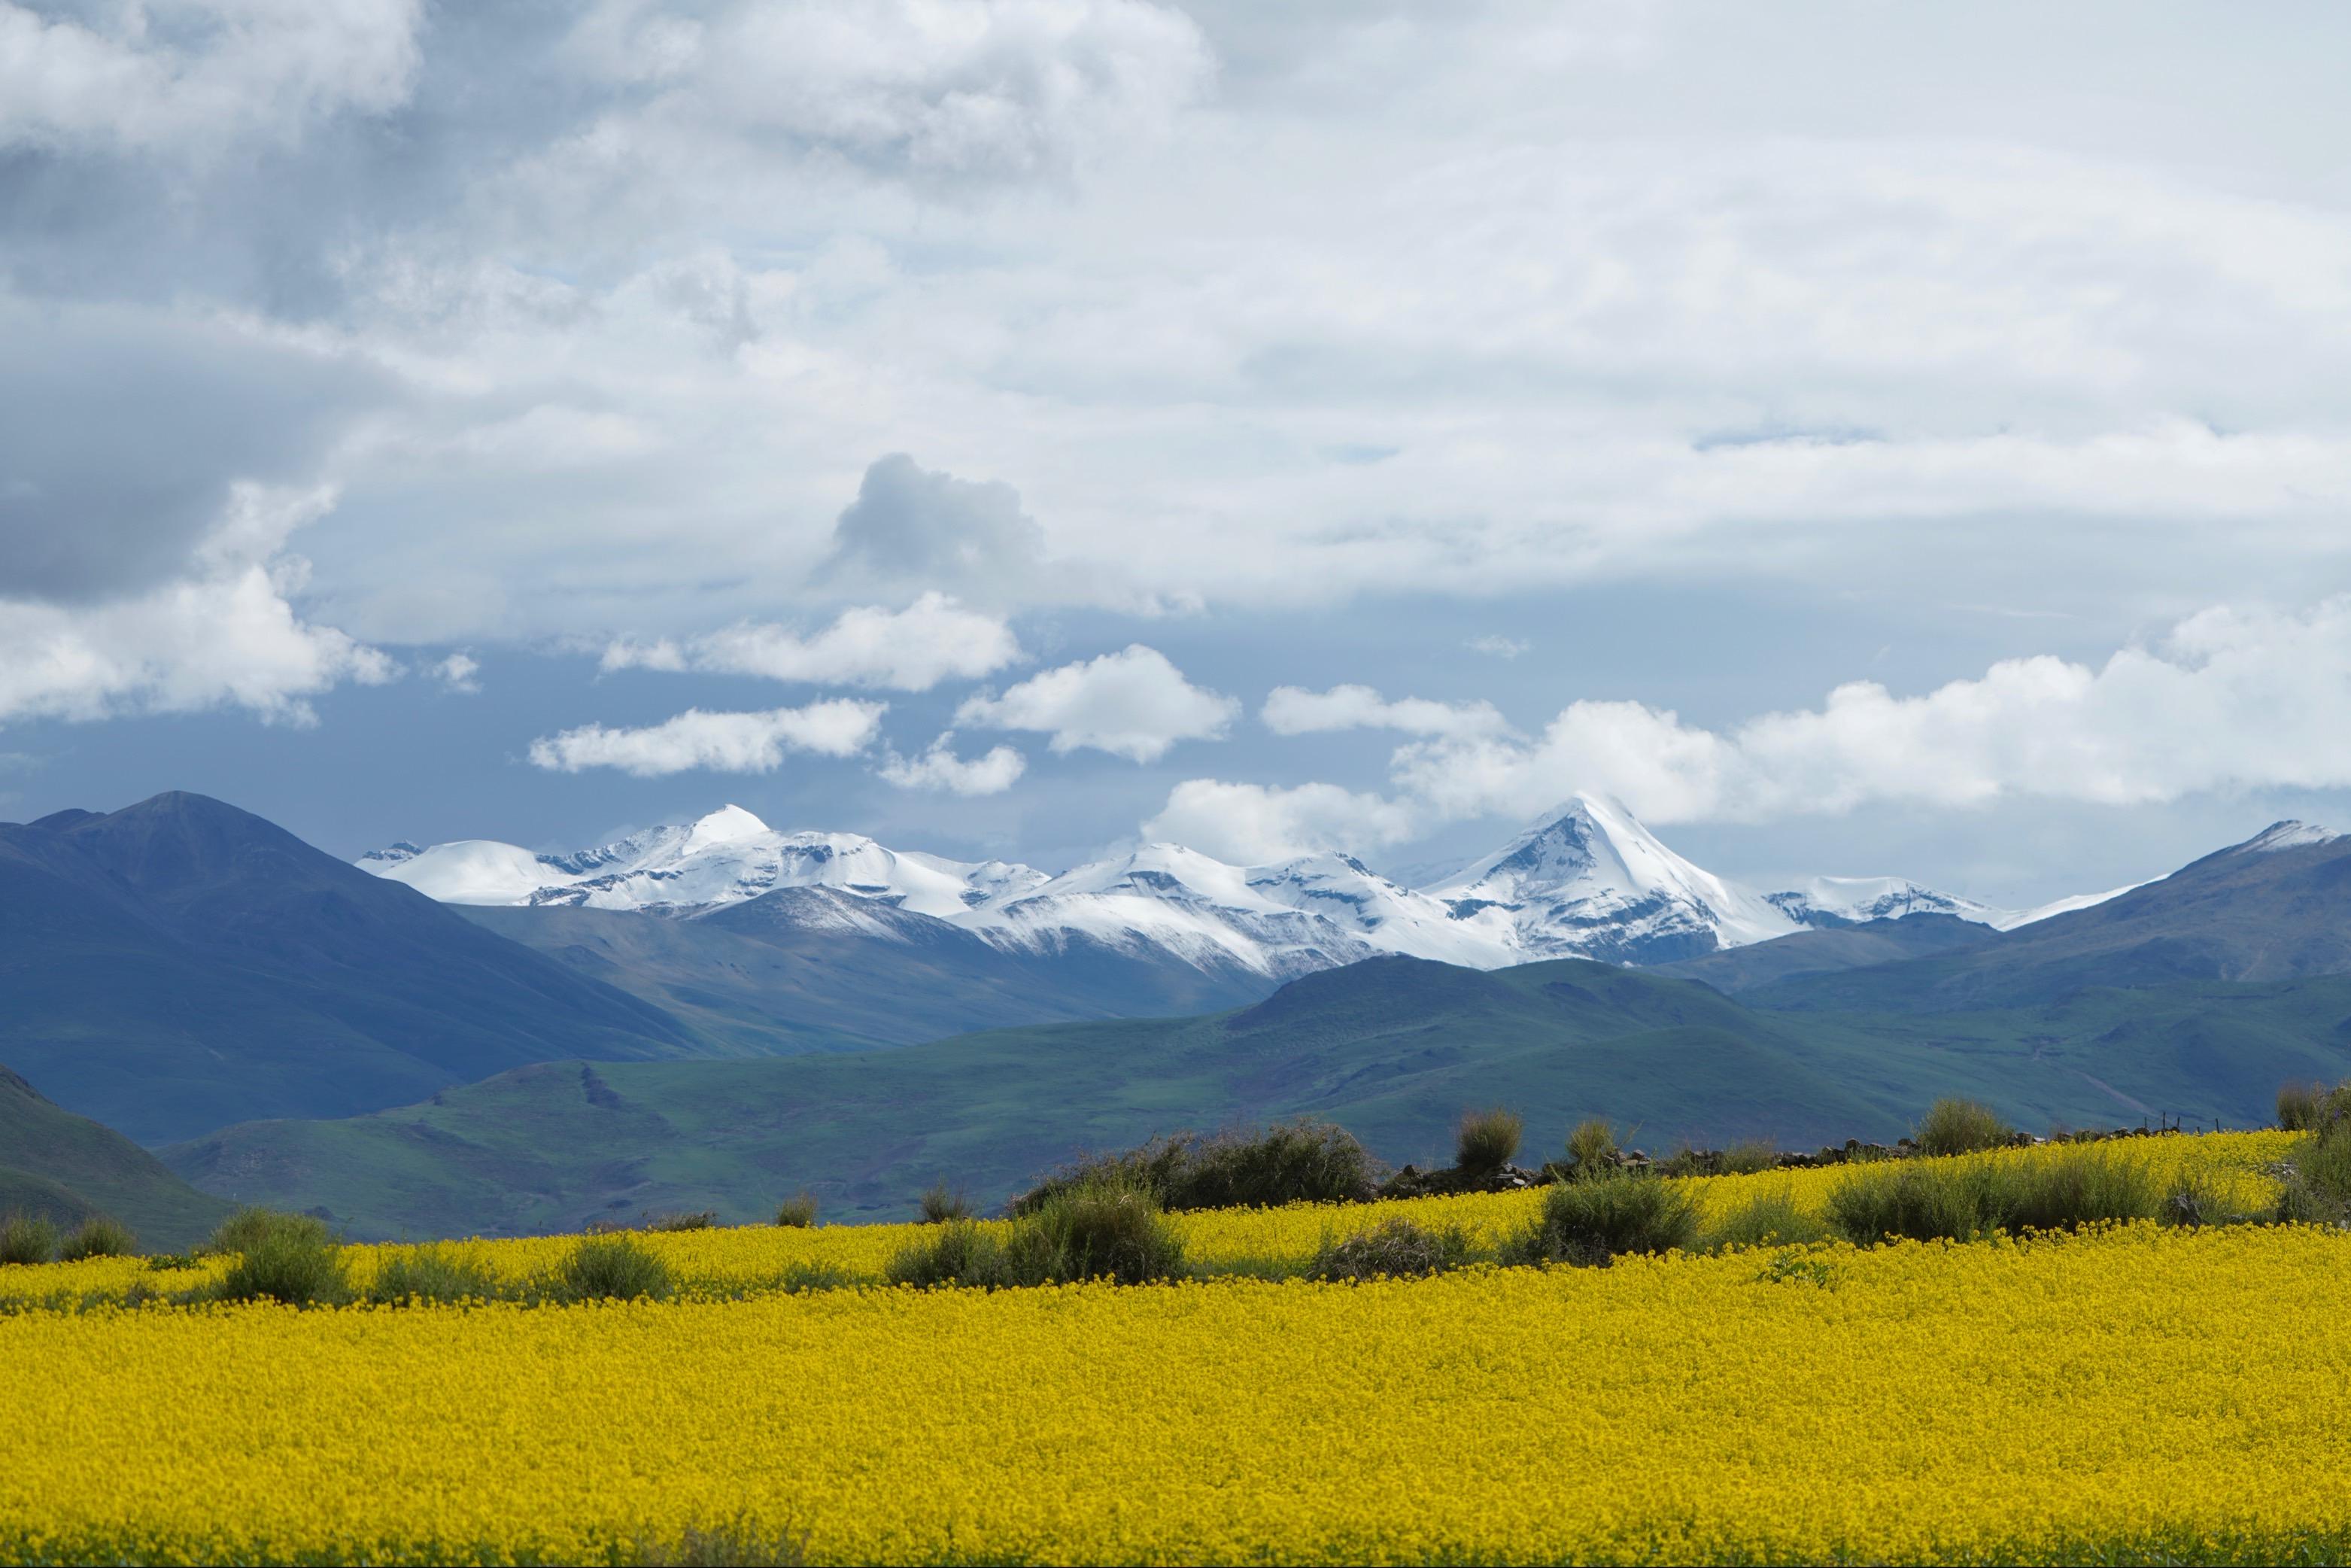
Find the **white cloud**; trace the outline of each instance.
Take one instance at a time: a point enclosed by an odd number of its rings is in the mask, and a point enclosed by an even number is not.
[[[1120,652],[1044,672],[1008,689],[1000,697],[986,692],[964,701],[955,716],[956,725],[1050,733],[1050,748],[1057,754],[1089,747],[1140,762],[1155,761],[1180,740],[1220,738],[1241,707],[1237,700],[1191,685],[1176,666],[1155,649],[1134,643]]]
[[[431,666],[431,670],[449,692],[465,695],[478,695],[482,689],[478,677],[480,666],[477,661],[465,653],[456,652]]]
[[[1321,694],[1295,686],[1275,687],[1260,710],[1260,721],[1276,733],[1286,736],[1355,728],[1387,728],[1417,735],[1462,738],[1503,734],[1509,727],[1501,714],[1485,700],[1457,705],[1410,697],[1387,702],[1374,687],[1343,684]]]
[[[875,739],[886,703],[834,698],[799,707],[751,712],[708,712],[692,708],[658,725],[638,728],[610,728],[595,723],[533,741],[529,755],[534,766],[573,773],[593,768],[612,768],[637,777],[657,777],[692,769],[758,773],[774,771],[788,752],[806,751],[831,757],[848,757],[863,750]]]
[[[2336,598],[2299,614],[2215,608],[2181,622],[2157,645],[2124,647],[2095,667],[2049,656],[2011,659],[1917,696],[1898,696],[1874,681],[1841,685],[1816,708],[1763,715],[1718,732],[1636,702],[1582,701],[1566,707],[1536,740],[1420,741],[1398,751],[1393,778],[1405,797],[1437,818],[1533,813],[1578,789],[1615,794],[1649,821],[1762,821],[1890,801],[1940,808],[1975,807],[2018,796],[2132,806],[2220,790],[2351,787],[2351,598]]]
[[[962,608],[948,595],[927,592],[902,612],[865,606],[844,611],[830,626],[806,638],[776,624],[743,624],[681,643],[665,640],[644,643],[616,640],[605,649],[601,666],[608,671],[632,667],[747,674],[789,682],[924,691],[947,679],[975,679],[1000,669],[1022,657],[1017,639],[1002,619]]]
[[[1531,645],[1528,641],[1497,634],[1489,634],[1468,640],[1464,645],[1468,650],[1505,660],[1514,660],[1530,651]]]
[[[1023,775],[1027,762],[1021,753],[1008,746],[998,745],[980,756],[967,759],[957,757],[953,749],[954,731],[941,734],[922,755],[909,759],[892,751],[878,770],[881,778],[901,788],[942,790],[963,796],[985,796],[1004,792]]]
[[[381,685],[400,674],[392,658],[333,628],[305,622],[289,599],[301,586],[307,564],[278,552],[287,534],[332,507],[331,491],[288,492],[240,484],[214,533],[197,545],[189,574],[156,587],[87,604],[0,599],[0,721],[46,717],[89,720],[125,715],[241,707],[271,720],[308,725],[316,718],[308,700],[346,682]]]
[[[21,5],[0,0],[0,146],[118,148],[163,152],[208,151],[238,135],[255,132],[289,139],[310,122],[340,110],[383,111],[405,100],[418,68],[422,0],[149,0],[143,5],[98,7],[88,21],[48,19]]]
[[[1176,841],[1233,863],[1261,864],[1322,851],[1364,852],[1412,838],[1418,829],[1412,810],[1403,805],[1322,782],[1285,788],[1193,779],[1176,785],[1162,810],[1142,826],[1145,837]]]

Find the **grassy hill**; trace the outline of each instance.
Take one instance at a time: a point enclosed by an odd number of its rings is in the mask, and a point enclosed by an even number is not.
[[[1611,1115],[1651,1148],[1765,1135],[1790,1145],[1896,1135],[1938,1094],[1981,1096],[2023,1126],[2111,1124],[2163,1113],[2242,1125],[2263,1122],[2281,1078],[2351,1074],[2351,979],[2084,993],[2054,1008],[1970,1015],[1856,1017],[1760,1012],[1693,982],[1572,959],[1488,973],[1399,957],[1306,977],[1254,1007],[1203,1018],[1070,1024],[981,1033],[885,1051],[709,1061],[558,1062],[530,1066],[400,1109],[347,1120],[248,1124],[162,1151],[171,1166],[199,1186],[239,1200],[328,1208],[362,1238],[572,1228],[601,1214],[715,1207],[726,1220],[761,1218],[780,1197],[808,1186],[835,1218],[901,1218],[924,1186],[942,1178],[991,1205],[1079,1149],[1126,1145],[1160,1132],[1308,1113],[1333,1117],[1393,1163],[1443,1161],[1460,1110],[1499,1103],[1526,1115],[1530,1154],[1550,1154],[1576,1118]]]
[[[63,1227],[103,1212],[131,1227],[147,1248],[164,1249],[183,1249],[210,1231],[230,1211],[230,1204],[189,1186],[159,1160],[110,1128],[57,1107],[16,1073],[0,1067],[0,1214],[20,1212],[48,1217]]]

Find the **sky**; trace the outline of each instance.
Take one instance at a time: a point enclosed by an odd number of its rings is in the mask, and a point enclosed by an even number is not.
[[[335,853],[474,836],[569,849],[737,801],[772,822],[1056,868],[1156,837],[1249,863],[1336,847],[1405,876],[1489,849],[1577,789],[1613,793],[1692,859],[1735,877],[1896,873],[2010,906],[2146,879],[2289,815],[2351,824],[2351,172],[2350,12],[2338,5],[1332,0],[0,0],[0,818],[196,789],[256,810]]]

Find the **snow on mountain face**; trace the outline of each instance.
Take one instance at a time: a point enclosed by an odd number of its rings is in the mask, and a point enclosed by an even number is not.
[[[1780,893],[1761,894],[1704,871],[1668,849],[1616,802],[1583,796],[1499,851],[1422,889],[1407,888],[1340,852],[1253,867],[1233,866],[1175,844],[1155,844],[1056,875],[999,861],[976,864],[889,849],[856,834],[777,831],[737,806],[566,856],[537,855],[510,844],[472,840],[419,849],[404,842],[361,858],[360,866],[451,903],[574,905],[689,916],[733,907],[780,888],[827,889],[832,898],[788,900],[769,913],[786,923],[862,931],[852,901],[868,901],[951,923],[1005,950],[1058,955],[1092,946],[1280,979],[1391,952],[1486,969],[1562,956],[1653,964],[1792,934],[1801,929],[1933,911],[2005,926],[2053,912],[2011,915],[1894,878],[1817,878]]]
[[[1801,924],[1760,894],[1706,872],[1670,851],[1617,803],[1579,794],[1560,813],[1499,851],[1426,889],[1459,922],[1500,916],[1523,960],[1556,956],[1602,957],[1622,962],[1662,962],[1792,934]]]

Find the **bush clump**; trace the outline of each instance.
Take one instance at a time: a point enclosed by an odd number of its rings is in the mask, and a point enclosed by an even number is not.
[[[548,1294],[562,1301],[661,1300],[670,1296],[674,1286],[666,1263],[641,1243],[626,1236],[590,1237],[580,1242],[551,1275]]]
[[[1915,1139],[1920,1155],[1934,1156],[1970,1154],[2003,1145],[2014,1139],[2015,1132],[1992,1111],[1976,1101],[1948,1097],[1935,1102],[1916,1131]]]
[[[238,1209],[221,1224],[199,1250],[203,1253],[222,1255],[247,1253],[267,1242],[281,1240],[298,1240],[319,1246],[329,1245],[332,1239],[327,1222],[314,1215],[288,1213],[262,1207],[250,1207]]]
[[[1827,1218],[1836,1231],[1856,1245],[1874,1245],[1887,1239],[1969,1239],[1998,1229],[2019,1235],[2029,1230],[2065,1230],[2097,1222],[2160,1218],[2166,1214],[2165,1197],[2145,1163],[2095,1145],[2070,1145],[2029,1160],[1941,1165],[1910,1162],[1886,1162],[1852,1172],[1828,1197]]]
[[[11,1213],[0,1221],[0,1265],[31,1265],[49,1262],[56,1256],[58,1241],[56,1226],[45,1217]]]
[[[717,1225],[718,1216],[716,1210],[707,1209],[697,1211],[666,1211],[647,1216],[636,1228],[646,1232],[682,1232],[712,1228]]]
[[[950,1188],[943,1179],[921,1194],[919,1204],[922,1223],[941,1224],[971,1218],[970,1207],[961,1190]]]
[[[812,1194],[804,1191],[779,1204],[775,1221],[778,1227],[805,1228],[815,1227],[819,1212],[818,1201]]]
[[[2276,1098],[2276,1115],[2279,1127],[2286,1132],[2309,1132],[2315,1126],[2326,1096],[2325,1087],[2321,1082],[2289,1082],[2280,1087]]]
[[[1839,1234],[1857,1246],[1876,1245],[1892,1238],[1920,1240],[1969,1239],[1984,1228],[1983,1173],[1977,1167],[1942,1167],[1903,1162],[1868,1166],[1852,1173],[1830,1193],[1825,1207],[1827,1220]]]
[[[1561,1261],[1587,1266],[1604,1266],[1617,1255],[1661,1252],[1690,1247],[1698,1231],[1698,1214],[1679,1186],[1656,1177],[1625,1176],[1611,1179],[1562,1181],[1548,1188],[1541,1216],[1510,1250],[1519,1261]]]
[[[204,1293],[212,1299],[227,1301],[271,1301],[298,1307],[340,1305],[351,1298],[342,1250],[329,1236],[324,1226],[314,1221],[312,1227],[284,1226],[259,1231],[235,1255],[236,1260]]]
[[[1776,1145],[1767,1139],[1748,1139],[1735,1142],[1721,1152],[1719,1169],[1724,1175],[1752,1175],[1778,1168],[1781,1155]]]
[[[448,1243],[433,1243],[385,1257],[364,1292],[366,1301],[385,1305],[444,1304],[489,1300],[501,1293],[496,1278],[485,1260],[475,1250]]]
[[[1185,1268],[1182,1245],[1153,1195],[1133,1186],[1105,1184],[1061,1190],[998,1231],[966,1218],[942,1222],[935,1234],[903,1249],[884,1269],[890,1282],[926,1286],[951,1283],[992,1288],[1104,1280],[1125,1285],[1175,1278]]]
[[[137,1251],[136,1237],[127,1227],[107,1216],[99,1215],[87,1219],[59,1243],[57,1254],[60,1260],[69,1261],[93,1258],[131,1256]]]
[[[1499,1172],[1518,1153],[1523,1132],[1523,1118],[1502,1108],[1465,1112],[1458,1124],[1456,1135],[1456,1167],[1463,1172],[1489,1176]]]
[[[1308,1269],[1309,1277],[1324,1281],[1363,1281],[1379,1278],[1421,1277],[1458,1269],[1472,1260],[1473,1249],[1466,1234],[1458,1228],[1428,1228],[1401,1218],[1391,1218],[1369,1229],[1338,1240],[1326,1236]]]
[[[2282,1220],[2334,1225],[2351,1225],[2351,1081],[2322,1092],[2312,1086],[2303,1128],[2305,1137],[2288,1162],[2287,1181],[2278,1204],[2277,1216]],[[2281,1094],[2281,1110],[2286,1098]]]
[[[1089,1157],[1052,1175],[1007,1206],[1015,1217],[1037,1211],[1061,1195],[1084,1188],[1125,1187],[1149,1194],[1167,1211],[1246,1207],[1275,1207],[1292,1202],[1365,1202],[1376,1195],[1376,1163],[1353,1136],[1337,1125],[1307,1116],[1256,1131],[1232,1130],[1209,1137],[1186,1132],[1163,1137],[1125,1152]]]

